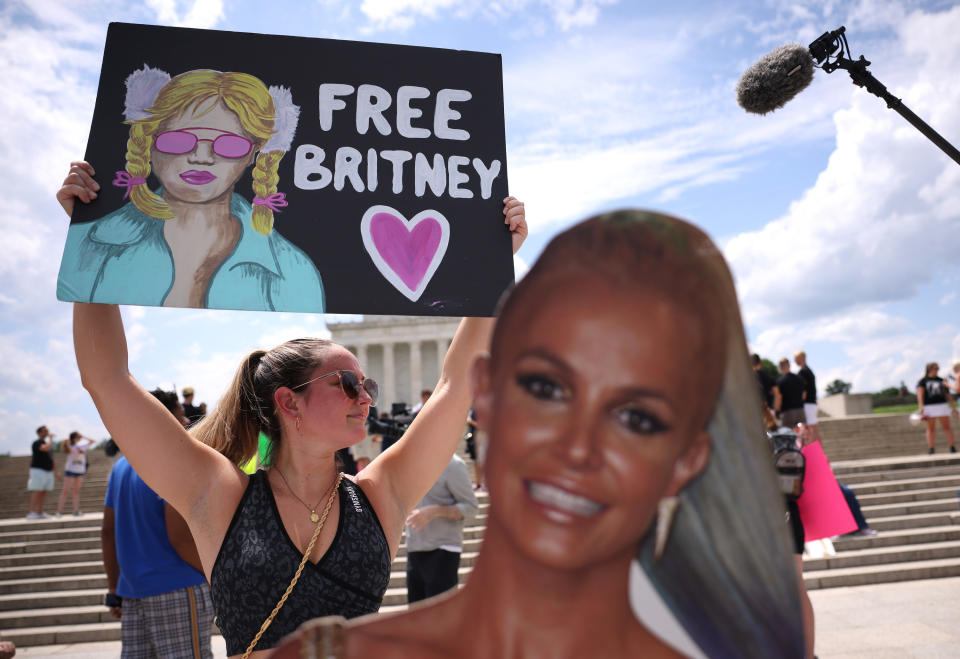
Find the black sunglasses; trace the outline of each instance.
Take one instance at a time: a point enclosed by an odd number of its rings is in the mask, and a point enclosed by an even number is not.
[[[306,386],[313,382],[323,379],[332,375],[338,375],[340,388],[347,397],[351,399],[358,399],[361,389],[365,391],[371,398],[371,407],[377,404],[379,393],[379,386],[377,382],[371,378],[365,378],[361,381],[353,371],[347,370],[338,370],[321,375],[291,388],[295,390]]]

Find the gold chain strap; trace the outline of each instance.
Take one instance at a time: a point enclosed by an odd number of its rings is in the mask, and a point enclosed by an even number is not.
[[[340,472],[311,539],[304,553],[299,566],[286,590],[242,656],[242,659],[248,659],[261,637],[272,623],[276,615],[281,609],[298,580],[313,549],[326,520],[339,486],[344,476],[344,472]]]

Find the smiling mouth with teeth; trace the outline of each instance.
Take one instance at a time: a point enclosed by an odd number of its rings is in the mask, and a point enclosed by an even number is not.
[[[528,493],[534,501],[561,511],[580,516],[589,517],[597,514],[604,510],[605,506],[587,498],[544,483],[527,481],[526,485]]]

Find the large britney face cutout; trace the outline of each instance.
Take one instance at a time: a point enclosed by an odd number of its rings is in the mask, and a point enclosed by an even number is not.
[[[235,184],[252,163],[256,152],[252,147],[247,154],[236,157],[226,157],[220,154],[240,153],[238,137],[255,145],[255,139],[244,130],[237,115],[221,101],[194,103],[182,114],[162,123],[154,139],[165,133],[175,133],[167,138],[194,136],[197,143],[186,153],[165,153],[155,146],[150,152],[153,171],[163,186],[164,199],[190,203],[204,203],[216,200],[232,193]],[[178,140],[168,139],[171,143],[180,148]],[[177,132],[187,133],[178,136]]]
[[[557,568],[578,568],[616,557],[633,557],[637,544],[651,525],[660,498],[678,493],[707,463],[710,446],[695,380],[700,328],[693,315],[657,291],[618,292],[607,282],[581,274],[535,282],[536,291],[526,290],[527,305],[513,311],[495,352],[497,362],[477,365],[477,411],[491,438],[486,472],[498,524],[524,554]]]

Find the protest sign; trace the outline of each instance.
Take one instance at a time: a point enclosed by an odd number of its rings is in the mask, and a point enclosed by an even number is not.
[[[500,55],[419,47],[113,23],[109,28],[86,158],[96,168],[101,189],[97,200],[74,210],[58,281],[58,297],[63,300],[187,307],[407,315],[491,315],[499,297],[513,279],[509,232],[503,222],[502,199],[508,195]]]

